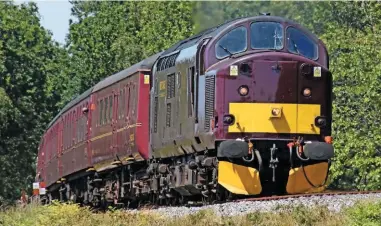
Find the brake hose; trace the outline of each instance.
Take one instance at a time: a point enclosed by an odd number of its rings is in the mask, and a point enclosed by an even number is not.
[[[297,145],[296,149],[296,153],[298,158],[303,161],[307,161],[311,159],[307,158],[306,159],[301,157],[301,156],[298,150],[299,148]]]
[[[258,150],[256,149],[254,149],[254,151],[256,155],[258,160],[258,165],[259,163],[258,168],[260,172],[261,172],[263,168],[262,159],[260,154]]]
[[[251,156],[252,156],[250,160],[249,160],[244,157],[242,157],[243,161],[248,162],[248,163],[254,161],[255,158],[254,153],[255,152],[251,152]]]

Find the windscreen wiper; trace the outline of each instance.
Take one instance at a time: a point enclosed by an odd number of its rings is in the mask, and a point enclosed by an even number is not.
[[[296,52],[299,54],[300,54],[300,53],[296,44],[293,39],[289,39],[291,38],[288,39],[292,42],[293,47],[294,47]]]
[[[223,49],[225,52],[229,54],[229,56],[230,58],[233,54],[225,47],[221,45],[218,46]]]

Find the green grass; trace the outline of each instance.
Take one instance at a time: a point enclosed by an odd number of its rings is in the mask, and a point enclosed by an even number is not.
[[[94,225],[101,226],[119,226],[126,225],[137,226],[148,225],[159,226],[163,225],[176,226],[191,226],[238,225],[279,226],[298,225],[337,226],[346,225],[351,226],[364,225],[368,226],[381,225],[381,202],[365,202],[363,201],[350,208],[345,209],[339,213],[332,213],[325,207],[304,208],[302,206],[291,208],[284,206],[278,207],[278,213],[251,213],[245,216],[227,217],[221,217],[216,215],[211,211],[201,211],[196,214],[174,219],[170,219],[158,215],[141,212],[132,214],[121,210],[108,211],[107,213],[94,213],[87,208],[83,208],[73,204],[65,204],[55,203],[49,206],[42,206],[35,204],[31,204],[24,207],[14,207],[0,211],[0,225],[9,226],[62,226],[90,226]]]

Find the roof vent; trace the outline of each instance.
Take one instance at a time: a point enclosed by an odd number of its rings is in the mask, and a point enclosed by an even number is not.
[[[268,13],[261,13],[261,15],[266,16],[270,16],[272,14]]]

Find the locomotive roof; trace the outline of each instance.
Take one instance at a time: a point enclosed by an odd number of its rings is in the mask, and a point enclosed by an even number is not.
[[[196,44],[203,39],[208,37],[212,38],[216,36],[222,31],[232,25],[247,21],[268,21],[285,22],[294,26],[306,33],[310,35],[317,40],[317,36],[312,33],[311,32],[294,21],[282,17],[274,16],[255,16],[253,17],[242,17],[227,21],[221,24],[211,28],[209,28],[184,40],[178,42],[163,52],[162,56],[167,55],[175,51],[184,49]]]
[[[149,70],[150,70],[157,59],[161,54],[163,52],[160,52],[145,59],[133,65],[128,68],[108,77],[107,77],[94,86],[94,88],[93,92],[96,92],[115,83],[128,77],[138,71]]]

